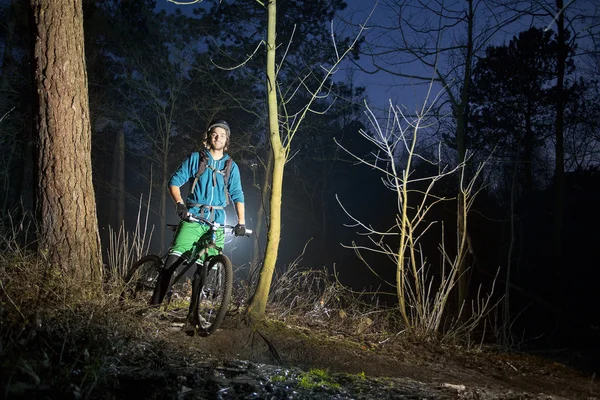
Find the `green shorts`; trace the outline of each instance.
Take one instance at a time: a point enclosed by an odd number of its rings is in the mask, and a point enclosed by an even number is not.
[[[181,221],[175,235],[169,251],[169,255],[175,255],[184,257],[188,261],[194,257],[202,249],[204,245],[211,242],[211,237],[209,232],[210,226],[200,223]],[[220,228],[216,230],[215,241],[216,246],[224,248],[224,229]],[[211,256],[220,254],[218,249],[210,248],[202,259],[195,261],[200,264],[205,259],[206,255]]]

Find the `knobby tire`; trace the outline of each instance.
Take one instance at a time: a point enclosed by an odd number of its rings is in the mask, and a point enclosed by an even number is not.
[[[149,292],[151,297],[154,290],[159,271],[163,268],[163,260],[157,255],[151,254],[143,257],[134,263],[129,270],[124,279],[125,287],[120,296],[120,300],[123,301],[129,297],[133,298],[137,297],[140,293]]]
[[[233,271],[231,262],[226,256],[221,254],[213,257],[208,265],[207,274],[203,283],[202,291],[197,294],[199,298],[198,307],[199,315],[207,321],[206,315],[213,319],[209,326],[200,327],[200,333],[206,335],[213,334],[221,325],[228,310],[231,299],[233,280]],[[203,310],[203,307],[206,307],[209,300],[205,295],[207,289],[207,285],[210,283],[212,267],[216,264],[220,264],[223,276],[219,289],[222,293],[221,303],[216,310],[209,309],[208,311]],[[214,311],[214,315],[209,314]]]

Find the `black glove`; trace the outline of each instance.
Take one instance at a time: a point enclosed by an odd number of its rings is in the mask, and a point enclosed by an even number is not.
[[[176,206],[176,212],[180,218],[182,220],[187,218],[188,214],[188,209],[186,205],[182,203],[177,203]]]
[[[244,236],[246,233],[246,229],[244,224],[237,224],[233,229],[235,236]]]

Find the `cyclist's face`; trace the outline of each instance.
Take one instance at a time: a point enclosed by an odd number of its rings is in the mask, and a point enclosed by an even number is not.
[[[212,148],[216,150],[223,150],[227,143],[227,133],[225,129],[220,127],[215,127],[209,135],[209,142]]]

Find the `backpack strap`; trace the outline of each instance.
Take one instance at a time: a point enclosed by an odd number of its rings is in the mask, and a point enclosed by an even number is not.
[[[224,181],[224,188],[226,200],[226,205],[229,205],[229,200],[230,198],[228,190],[228,183],[231,170],[232,162],[233,161],[230,156],[225,162],[225,167],[221,173],[223,173]]]
[[[213,172],[213,186],[216,186],[216,173],[222,174],[224,179],[224,187],[226,202],[226,206],[230,205],[229,204],[229,200],[228,183],[232,165],[233,160],[230,156],[225,162],[225,166],[223,170],[219,171],[211,167],[209,167]],[[190,190],[192,194],[199,178],[205,171],[208,163],[206,153],[203,151],[199,152],[200,158],[199,166]],[[204,206],[196,204],[193,206]]]
[[[190,194],[192,194],[199,178],[204,172],[206,170],[207,164],[207,159],[206,155],[204,151],[200,151],[199,154],[200,160],[198,169],[196,173],[195,178],[192,185],[190,190]]]
[[[214,206],[199,204],[193,203],[189,203],[189,202],[185,204],[188,208],[195,207],[200,207],[200,211],[201,215],[204,209],[208,209],[210,213],[209,212],[209,216],[208,220],[212,222],[214,222],[214,211],[217,210],[221,210],[225,208],[221,206]]]

